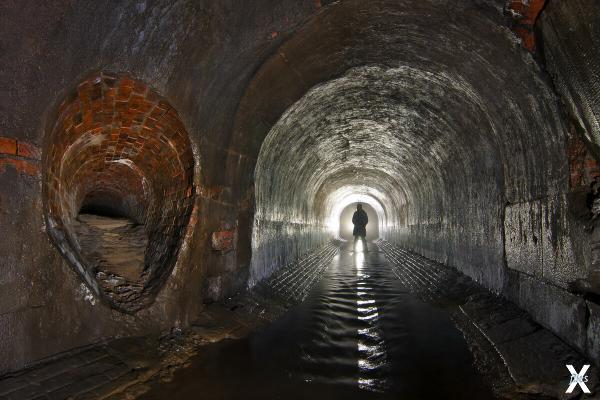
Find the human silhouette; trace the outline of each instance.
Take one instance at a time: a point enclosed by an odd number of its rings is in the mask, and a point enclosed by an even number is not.
[[[366,239],[366,226],[368,223],[368,217],[366,212],[362,209],[362,204],[358,204],[357,209],[354,213],[352,218],[352,222],[354,225],[353,233],[354,237],[354,247],[356,247],[357,240],[360,238],[362,240],[363,246],[364,251],[367,252],[368,250]]]

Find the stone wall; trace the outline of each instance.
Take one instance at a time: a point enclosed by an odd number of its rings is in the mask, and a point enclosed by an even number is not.
[[[548,192],[539,197],[523,198],[506,206],[504,224],[506,262],[509,272],[505,294],[526,310],[538,321],[597,362],[600,361],[597,307],[600,282],[597,263],[598,257],[596,247],[598,233],[595,206],[599,173],[597,158],[598,152],[596,110],[598,103],[595,79],[596,60],[599,55],[597,5],[590,1],[575,1],[571,2],[547,1],[542,12],[531,21],[531,31],[536,33],[537,56],[551,76],[553,87],[557,92],[564,107],[560,110],[566,122],[567,136],[563,151],[567,157],[568,182],[548,186]]]

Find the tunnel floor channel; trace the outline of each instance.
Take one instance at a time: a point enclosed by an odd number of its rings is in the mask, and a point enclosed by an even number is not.
[[[306,300],[268,327],[241,340],[228,340],[204,347],[189,367],[178,371],[170,383],[156,383],[142,399],[189,399],[198,397],[216,399],[258,398],[271,399],[371,399],[413,398],[424,399],[494,398],[491,388],[486,385],[473,364],[473,357],[463,336],[444,309],[426,304],[414,295],[394,274],[382,251],[373,243],[369,243],[369,252],[354,251],[351,243],[346,243],[333,259],[320,281],[311,291]]]

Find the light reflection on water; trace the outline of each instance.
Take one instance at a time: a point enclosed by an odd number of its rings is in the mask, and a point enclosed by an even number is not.
[[[368,326],[365,328],[358,328],[357,331],[358,338],[357,345],[359,356],[357,361],[358,367],[358,373],[357,384],[360,389],[378,392],[382,392],[386,389],[385,368],[387,363],[386,356],[385,343],[377,325],[379,314],[375,299],[373,299],[373,289],[369,280],[370,276],[364,272],[365,266],[365,254],[363,250],[362,241],[357,241],[354,255],[354,261],[357,279],[356,284],[356,308],[358,320],[363,322]],[[379,377],[373,377],[373,375],[379,375]],[[371,305],[366,307],[363,305]]]
[[[193,399],[197,398],[216,399],[258,398],[265,399],[391,399],[404,398],[411,399],[470,398],[482,400],[492,398],[491,392],[481,381],[472,364],[472,357],[462,336],[444,311],[427,305],[412,296],[393,275],[383,256],[373,244],[369,253],[353,251],[350,243],[333,261],[322,279],[305,302],[265,329],[241,340],[217,343],[203,349],[191,367],[178,372],[171,383],[155,386],[143,399]]]

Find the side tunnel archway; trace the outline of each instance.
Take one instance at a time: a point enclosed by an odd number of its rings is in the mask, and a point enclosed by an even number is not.
[[[348,233],[351,223],[352,214],[347,215],[352,209],[356,209],[356,205],[360,203],[367,206],[368,210],[370,229],[369,241],[381,237],[387,225],[387,220],[390,213],[386,208],[390,206],[384,203],[386,196],[382,193],[371,188],[358,185],[347,185],[329,193],[325,201],[324,210],[324,214],[328,219],[328,228],[333,235],[347,240],[352,236],[350,231],[350,237]]]
[[[168,102],[145,84],[126,75],[102,72],[92,76],[80,84],[75,92],[61,105],[57,121],[45,144],[43,184],[47,230],[56,247],[94,293],[112,307],[125,312],[134,312],[149,305],[168,277],[175,263],[184,230],[188,223],[194,194],[193,178],[194,160],[187,132],[176,111]]]

